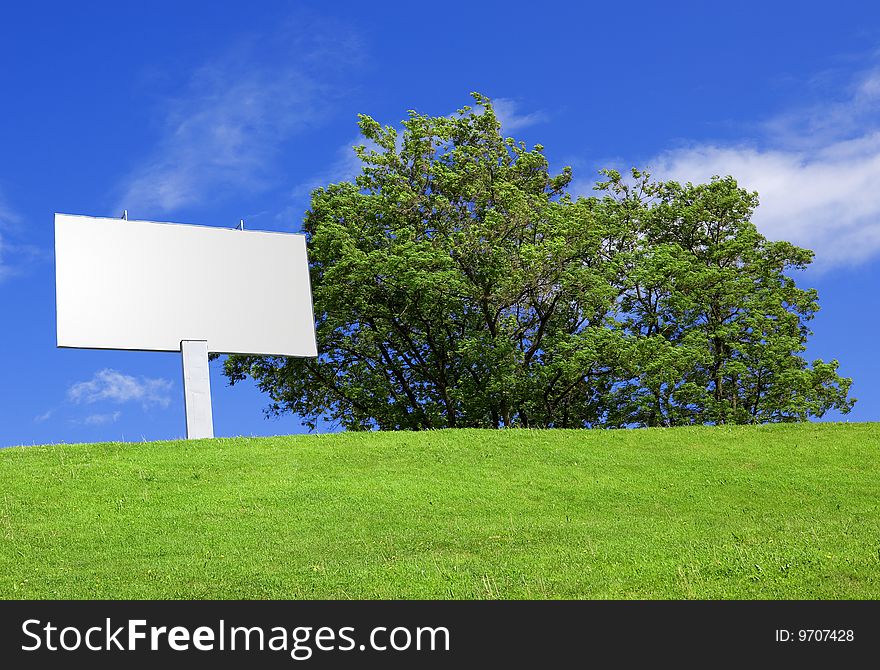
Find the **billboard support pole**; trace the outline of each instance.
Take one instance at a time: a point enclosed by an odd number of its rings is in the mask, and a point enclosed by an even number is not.
[[[187,439],[214,438],[209,373],[207,340],[181,340],[181,347],[185,404],[186,428]]]

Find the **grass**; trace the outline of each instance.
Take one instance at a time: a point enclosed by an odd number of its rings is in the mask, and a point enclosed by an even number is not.
[[[114,443],[11,448],[0,451],[0,598],[286,598],[456,598],[691,598],[880,599],[880,424],[804,424],[794,425],[606,431],[450,430],[420,433],[372,433],[145,443]]]

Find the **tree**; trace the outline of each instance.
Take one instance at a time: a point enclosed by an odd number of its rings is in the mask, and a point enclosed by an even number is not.
[[[751,220],[759,196],[740,188],[732,177],[714,178],[707,184],[650,183],[649,176],[633,170],[634,186],[626,185],[617,172],[607,171],[608,180],[599,185],[611,195],[611,210],[637,213],[627,221],[635,242],[620,253],[627,269],[621,291],[619,324],[629,343],[622,376],[629,379],[615,388],[616,424],[675,425],[698,423],[752,423],[798,421],[836,409],[847,414],[855,402],[847,396],[851,380],[837,376],[838,361],[815,360],[811,368],[800,355],[811,332],[806,325],[819,309],[817,291],[799,289],[786,270],[806,268],[814,254],[784,241],[771,242],[759,233]]]
[[[728,178],[699,186],[656,183],[636,170],[633,185],[609,170],[602,197],[572,198],[567,192],[572,170],[552,175],[542,149],[504,137],[489,99],[474,93],[476,108],[465,107],[452,117],[431,117],[411,111],[401,133],[362,115],[358,126],[370,146],[355,147],[364,168],[356,181],[315,189],[303,226],[308,239],[319,354],[318,359],[230,356],[224,369],[232,384],[249,376],[273,399],[270,411],[298,413],[313,428],[321,418],[349,429],[410,429],[513,426],[576,427],[799,420],[834,408],[849,411],[848,380],[836,375],[837,362],[807,364],[799,356],[809,332],[804,325],[817,308],[815,292],[800,290],[783,271],[807,265],[812,254],[784,242],[771,243],[759,235],[749,219],[757,199]]]

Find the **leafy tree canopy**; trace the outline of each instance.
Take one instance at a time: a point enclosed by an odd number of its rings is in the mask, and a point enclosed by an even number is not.
[[[855,402],[847,396],[851,380],[837,375],[838,361],[803,360],[809,322],[819,308],[815,290],[799,288],[788,272],[807,267],[814,254],[789,243],[767,241],[750,220],[759,199],[729,176],[698,185],[660,182],[635,169],[629,179],[607,169],[594,197],[574,197],[567,191],[572,177],[570,167],[552,175],[542,149],[504,137],[489,98],[474,93],[475,104],[450,117],[431,117],[411,111],[400,132],[361,115],[358,123],[367,144],[355,148],[363,169],[357,180],[315,189],[303,226],[308,240],[319,355],[318,359],[230,356],[224,370],[232,383],[251,376],[272,399],[271,412],[294,412],[313,428],[323,419],[349,429],[423,429],[449,427],[608,427],[800,421],[836,409],[846,414]]]

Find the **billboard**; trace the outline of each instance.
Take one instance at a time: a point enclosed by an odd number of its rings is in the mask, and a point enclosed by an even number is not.
[[[317,356],[305,238],[297,234],[240,230],[206,226],[55,214],[57,343],[58,347],[181,352],[181,340],[206,340],[209,352],[295,356]]]

